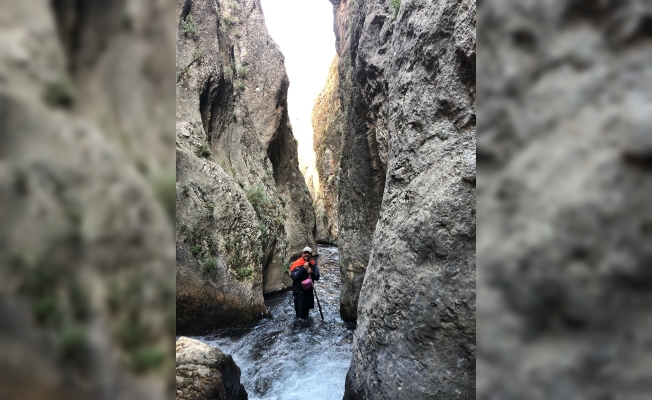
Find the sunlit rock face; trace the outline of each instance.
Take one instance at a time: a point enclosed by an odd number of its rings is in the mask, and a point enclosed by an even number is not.
[[[312,114],[312,121],[314,134],[313,139],[313,144],[316,157],[316,166],[320,181],[319,190],[315,195],[315,208],[317,232],[317,240],[326,243],[337,243],[338,233],[338,198],[342,133],[346,126],[343,111],[340,106],[339,76],[338,71],[339,57],[336,56],[331,66],[325,87],[316,100]]]
[[[198,332],[252,320],[266,313],[262,294],[288,288],[291,282],[283,267],[287,259],[307,245],[315,247],[315,219],[310,194],[298,167],[297,146],[288,120],[287,105],[288,78],[285,71],[283,55],[267,33],[259,1],[179,1],[177,5],[177,99],[176,118],[177,184],[177,330]]]
[[[345,399],[475,398],[475,5],[474,1],[358,0],[334,3],[335,27],[338,56],[338,97],[341,113],[334,116],[344,120],[338,155],[332,158],[338,160],[337,215],[342,282],[341,314],[344,319],[357,321],[351,366],[347,375]],[[320,162],[326,164],[327,141]]]

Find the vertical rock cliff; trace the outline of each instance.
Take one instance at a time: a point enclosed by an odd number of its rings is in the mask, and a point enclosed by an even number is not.
[[[177,0],[177,7],[177,208],[177,326],[180,331],[199,331],[250,320],[265,313],[263,294],[289,287],[290,279],[284,268],[287,259],[306,245],[315,246],[315,220],[311,197],[298,167],[296,143],[289,124],[287,109],[288,81],[281,52],[266,31],[261,7],[258,0],[227,1]]]
[[[387,1],[383,0],[332,1],[334,7],[339,79],[337,91],[341,114],[334,113],[334,121],[342,117],[339,182],[336,202],[342,278],[341,313],[345,320],[357,320],[352,359],[346,382],[345,399],[475,398],[475,14],[475,2],[461,0],[432,2],[424,0]],[[326,127],[324,151],[318,152],[319,166],[328,164],[327,143],[337,141],[337,132]],[[316,109],[316,121],[322,119]]]
[[[316,194],[315,205],[317,232],[317,240],[329,243],[337,243],[338,233],[338,197],[340,174],[341,144],[342,134],[346,125],[339,98],[339,76],[338,71],[339,57],[336,56],[330,68],[326,84],[322,92],[315,101],[312,117],[314,150],[316,155],[316,166],[320,180],[320,191]]]
[[[335,114],[333,119],[342,121],[343,128],[331,134],[333,142],[340,135],[339,167],[334,179],[338,193],[337,206],[338,238],[342,281],[340,307],[341,317],[347,321],[356,321],[358,298],[371,252],[371,245],[380,210],[385,181],[387,154],[386,81],[379,68],[383,68],[385,59],[377,60],[376,64],[368,66],[366,61],[359,60],[359,44],[365,17],[362,3],[341,3],[335,6],[335,31],[339,58],[338,71],[338,92],[341,114]],[[375,45],[383,43],[376,34],[373,39]],[[380,29],[376,22],[373,29]]]
[[[168,2],[143,2],[136,0],[50,0],[56,19],[58,33],[66,59],[66,66],[77,89],[77,107],[83,112],[98,120],[111,139],[115,141],[136,164],[141,171],[156,180],[174,175],[174,159],[170,157],[174,150],[174,114],[169,112],[174,106],[174,87],[169,83],[174,75],[174,6]]]
[[[479,271],[477,285],[480,301],[478,308],[478,398],[650,398],[650,302],[652,246],[652,33],[650,2],[636,0],[585,2],[567,0],[546,4],[539,2],[517,2],[518,7],[504,7],[500,2],[482,2],[478,10],[480,56],[478,94],[483,104],[479,115],[478,162]]]
[[[174,56],[173,41],[163,40],[173,34],[174,8],[164,3],[140,2],[139,13],[131,14],[131,21],[143,30],[131,30],[120,23],[135,1],[81,1],[77,2],[1,0],[0,21],[0,226],[0,334],[3,338],[0,352],[1,398],[109,398],[138,399],[159,398],[172,394],[170,383],[173,354],[170,338],[174,333],[174,227],[157,199],[148,174],[172,164],[173,147],[170,138],[174,106],[171,63]],[[132,144],[131,153],[117,143],[114,136],[125,121],[145,119],[158,112],[168,117],[152,122],[146,133],[126,129],[122,136]],[[109,60],[118,64],[121,72],[109,77],[88,73]],[[72,14],[84,28],[62,36],[66,26],[59,17]],[[115,107],[130,103],[118,115],[93,100],[91,93],[99,94]],[[143,70],[141,61],[152,54],[162,63],[153,70]],[[94,5],[111,11],[94,17],[79,10]],[[81,68],[73,67],[75,54],[93,54]],[[122,44],[133,43],[142,58],[128,56],[135,47],[114,45],[118,37]],[[106,24],[113,27],[108,38],[100,32]],[[146,100],[156,85],[157,101]],[[128,83],[129,91],[115,92],[115,88]],[[100,36],[104,39],[98,42],[86,39]],[[137,162],[133,155],[139,153],[142,163]]]

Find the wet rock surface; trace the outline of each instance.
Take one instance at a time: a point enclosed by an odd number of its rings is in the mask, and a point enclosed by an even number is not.
[[[225,354],[217,348],[209,346],[197,340],[184,337],[179,337],[176,342],[176,398],[184,400],[248,400],[247,391],[240,382],[240,369],[235,363],[230,355]]]
[[[178,0],[177,5],[177,136],[177,303],[182,305],[177,328],[182,332],[198,333],[213,330],[220,326],[252,320],[264,314],[263,294],[285,289],[292,284],[283,266],[292,254],[298,254],[305,245],[314,246],[315,217],[309,192],[298,167],[297,144],[292,134],[287,112],[287,96],[288,82],[282,54],[267,32],[259,2],[255,0],[230,1]]]
[[[341,314],[345,320],[358,320],[353,345],[353,357],[347,377],[345,399],[475,398],[475,1],[405,1],[399,2],[371,1],[334,2],[335,29],[339,59],[339,96],[345,127],[342,133],[338,199],[338,215],[342,281]]]

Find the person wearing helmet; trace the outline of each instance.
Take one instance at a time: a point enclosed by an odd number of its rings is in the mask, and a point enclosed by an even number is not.
[[[312,284],[310,277],[314,281],[319,280],[320,276],[319,270],[316,262],[312,257],[312,249],[309,247],[305,247],[302,252],[302,256],[290,265],[290,273],[293,281],[292,288],[296,316],[303,319],[307,318],[309,314],[309,310],[314,308],[314,294]]]

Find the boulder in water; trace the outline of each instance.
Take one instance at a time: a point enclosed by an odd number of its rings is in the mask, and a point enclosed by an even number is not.
[[[240,368],[236,365],[231,356],[224,353],[217,348],[210,346],[200,341],[181,336],[176,342],[176,398],[183,400],[215,399],[224,400],[247,400],[248,396],[244,387],[240,382]]]

